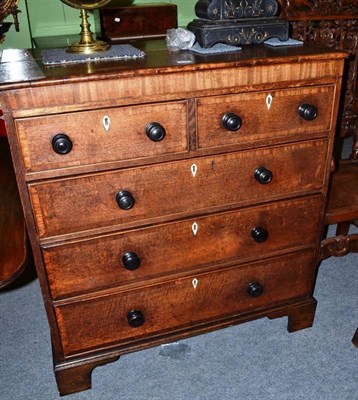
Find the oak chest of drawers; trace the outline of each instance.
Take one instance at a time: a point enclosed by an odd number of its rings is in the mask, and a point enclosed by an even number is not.
[[[54,368],[60,393],[65,394],[90,388],[92,368],[116,359],[122,354],[261,317],[288,317],[288,331],[294,331],[312,326],[316,303],[313,294],[328,182],[343,67],[344,53],[313,49],[308,47],[273,49],[264,46],[248,47],[236,54],[204,57],[187,52],[169,54],[161,42],[145,42],[146,59],[45,68],[36,53],[21,53],[18,62],[1,61],[1,99],[26,220],[49,322],[54,353]]]

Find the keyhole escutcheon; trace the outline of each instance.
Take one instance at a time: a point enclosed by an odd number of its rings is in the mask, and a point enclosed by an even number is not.
[[[110,119],[108,115],[105,115],[102,120],[102,123],[104,128],[106,132],[108,132],[110,128]]]
[[[198,284],[198,279],[196,278],[195,277],[192,281],[192,285],[194,289],[196,289]]]

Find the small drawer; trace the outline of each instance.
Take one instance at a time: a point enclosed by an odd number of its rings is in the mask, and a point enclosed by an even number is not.
[[[133,160],[168,154],[183,153],[188,152],[187,111],[187,101],[105,109],[16,120],[16,124],[25,166],[27,173],[31,172],[88,165],[94,165],[100,163]]]
[[[65,245],[48,246],[42,250],[52,296],[54,299],[131,283],[140,283],[147,279],[164,277],[169,273],[176,273],[225,262],[243,262],[254,258],[265,257],[273,253],[316,243],[320,226],[319,222],[323,204],[321,196],[306,198],[228,212],[176,222],[80,241],[76,240]]]
[[[61,305],[55,307],[60,334],[65,355],[69,356],[79,352],[95,350],[131,343],[156,336],[164,335],[171,331],[190,329],[200,324],[207,323],[254,309],[259,310],[276,303],[310,295],[315,272],[313,265],[313,254],[309,251],[238,267],[225,268],[214,272],[192,275],[157,285],[142,287],[136,290],[110,294],[95,298]]]
[[[117,171],[30,184],[29,190],[39,235],[43,238],[112,226],[121,229],[192,215],[202,211],[213,212],[246,204],[247,205],[284,196],[292,196],[321,188],[325,178],[327,143],[326,139],[264,149],[218,155]]]
[[[244,93],[233,95],[217,96],[197,99],[197,118],[198,144],[199,148],[205,148],[245,144],[252,142],[264,142],[274,138],[291,139],[307,138],[307,135],[313,132],[328,132],[331,126],[331,120],[334,91],[334,86],[324,86],[283,90],[276,90],[261,92]]]

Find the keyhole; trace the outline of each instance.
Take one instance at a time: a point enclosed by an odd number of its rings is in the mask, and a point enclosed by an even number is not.
[[[109,131],[110,125],[110,119],[108,115],[106,115],[103,117],[102,124],[103,122],[103,126],[107,133]]]
[[[197,169],[197,165],[195,163],[191,165],[191,170],[193,177],[195,177],[197,173],[198,167]]]
[[[195,221],[192,225],[192,231],[195,237],[197,235],[198,231],[198,225]]]
[[[198,284],[198,280],[199,279],[195,278],[192,280],[192,284],[194,288],[195,290]]]
[[[272,104],[273,98],[271,94],[269,94],[268,96],[267,94],[266,101],[266,105],[268,110],[269,110]]]

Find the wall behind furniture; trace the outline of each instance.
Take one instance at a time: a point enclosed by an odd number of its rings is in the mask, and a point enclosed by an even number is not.
[[[5,35],[5,40],[0,46],[1,49],[10,48],[27,48],[31,47],[31,37],[29,24],[28,19],[27,9],[25,0],[19,0],[19,8],[21,11],[18,15],[19,22],[20,26],[20,31],[16,32],[14,25],[11,26],[9,30]],[[4,21],[14,23],[13,16],[9,15]]]
[[[19,14],[20,22],[20,32],[15,32],[14,28],[7,34],[4,42],[2,48],[24,48],[31,47],[31,37],[44,37],[48,36],[78,34],[80,30],[80,24],[79,11],[66,5],[59,0],[19,0],[19,7],[21,13]],[[176,4],[178,9],[178,26],[186,26],[194,17],[194,7],[197,0],[164,0],[159,2],[163,2]],[[121,5],[155,3],[155,0],[112,0],[113,5]],[[93,31],[99,28],[95,22],[95,17],[91,11],[89,21]]]

